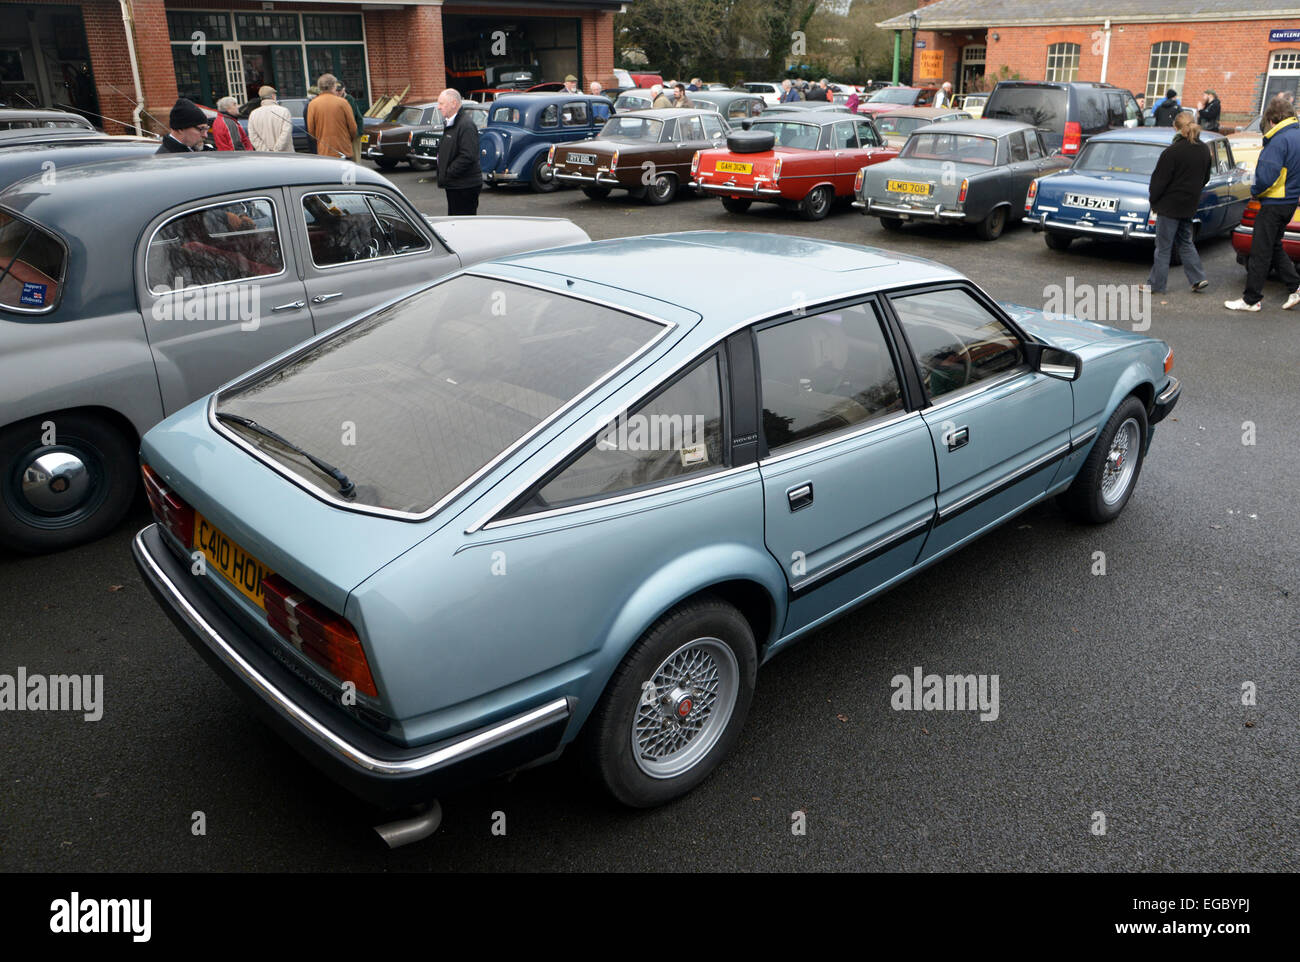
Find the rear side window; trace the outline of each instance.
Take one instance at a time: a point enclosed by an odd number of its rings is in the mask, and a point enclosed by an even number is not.
[[[1025,143],[1023,131],[1017,131],[1008,136],[1008,140],[1010,151],[1010,160],[1012,163],[1023,162],[1028,159],[1028,155]]]
[[[147,252],[146,275],[149,291],[154,294],[190,287],[233,282],[249,278],[276,275],[284,271],[282,247],[274,206],[268,198],[250,198],[187,211],[167,221],[152,235]]]
[[[882,145],[882,139],[873,123],[867,120],[856,120],[857,131],[861,145],[865,147],[878,146]]]
[[[1103,92],[1094,90],[1080,90],[1078,98],[1078,120],[1083,131],[1089,132],[1107,129],[1108,125],[1105,98]]]
[[[539,126],[544,127],[554,127],[558,125],[558,105],[552,104],[545,108],[539,119]]]
[[[1011,370],[1021,363],[1022,355],[1019,339],[1006,325],[964,289],[946,289],[896,297],[891,300],[922,371],[923,377],[933,399]]]
[[[561,118],[563,126],[585,126],[590,123],[587,104],[583,102],[575,102],[564,105]]]
[[[66,252],[59,239],[42,228],[0,210],[0,307],[24,313],[41,313],[52,309],[58,300],[66,265]]]
[[[1059,133],[1064,131],[1068,98],[1066,89],[1055,87],[999,86],[991,94],[983,116],[987,119],[1002,119],[1019,121],[1037,127],[1044,127]]]

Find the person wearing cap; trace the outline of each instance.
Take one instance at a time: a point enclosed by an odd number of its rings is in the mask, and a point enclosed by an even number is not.
[[[577,93],[577,79],[575,75],[569,74],[564,78],[564,90],[568,93]]]
[[[248,119],[248,136],[255,151],[294,152],[292,137],[293,127],[292,117],[288,110],[277,103],[277,91],[272,86],[262,86],[259,90],[261,105],[252,111]]]
[[[317,141],[317,154],[338,158],[351,158],[353,138],[357,135],[357,127],[351,105],[337,92],[338,82],[334,74],[322,74],[317,82],[320,92],[308,105],[306,112],[306,124],[309,132]]]
[[[189,99],[181,97],[169,113],[169,132],[164,136],[156,154],[201,152],[203,148],[204,138],[209,128],[208,118],[201,109]]]

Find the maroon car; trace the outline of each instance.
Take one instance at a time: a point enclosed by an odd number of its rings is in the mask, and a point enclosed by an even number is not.
[[[1260,205],[1258,200],[1250,200],[1245,207],[1240,225],[1235,228],[1231,236],[1231,242],[1239,264],[1245,264],[1250,252],[1253,235],[1253,228]],[[1282,240],[1283,248],[1292,261],[1300,264],[1300,210],[1299,208],[1284,230]]]
[[[617,114],[606,123],[597,139],[553,145],[548,160],[557,181],[580,185],[587,197],[603,200],[614,189],[621,189],[652,204],[664,204],[674,198],[680,186],[689,182],[692,159],[697,151],[723,145],[730,128],[726,120],[713,110],[682,108],[659,108]]]

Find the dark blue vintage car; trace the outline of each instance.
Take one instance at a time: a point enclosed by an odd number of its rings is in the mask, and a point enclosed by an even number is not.
[[[501,96],[492,103],[487,126],[480,133],[480,160],[485,184],[492,188],[502,183],[528,183],[535,192],[550,192],[559,186],[547,161],[547,154],[553,144],[594,139],[615,110],[606,97],[561,93],[526,93]]]
[[[1172,140],[1173,130],[1166,127],[1115,130],[1093,136],[1084,146],[1070,169],[1034,180],[1026,200],[1026,218],[1034,230],[1044,232],[1047,245],[1055,250],[1066,250],[1076,236],[1150,242],[1155,238],[1155,216],[1149,206],[1149,181],[1160,155]],[[1211,152],[1214,163],[1212,174],[1203,191],[1194,225],[1197,237],[1206,238],[1230,232],[1240,221],[1250,194],[1250,173],[1235,164],[1229,140],[1219,134],[1206,132],[1200,136]]]

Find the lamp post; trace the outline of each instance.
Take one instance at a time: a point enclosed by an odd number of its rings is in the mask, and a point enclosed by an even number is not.
[[[911,33],[912,46],[909,64],[909,86],[915,86],[916,35],[919,25],[921,19],[915,11],[908,16],[908,23]]]

